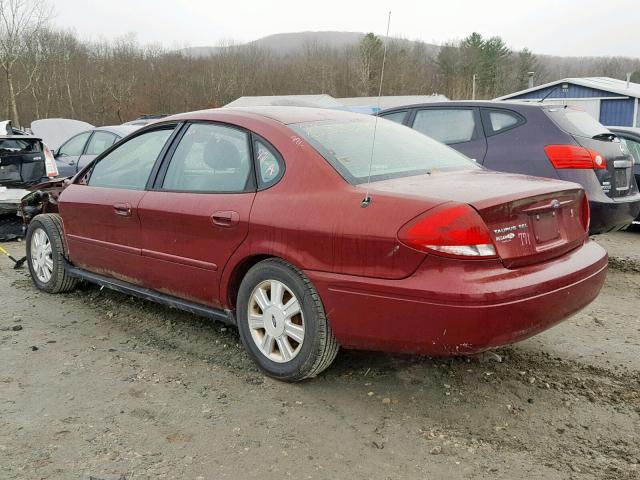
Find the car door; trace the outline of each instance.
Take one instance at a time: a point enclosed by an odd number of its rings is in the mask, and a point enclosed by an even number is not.
[[[483,132],[478,109],[473,107],[427,107],[416,109],[413,118],[410,122],[413,128],[457,150],[480,163],[483,163],[487,148],[486,139]]]
[[[256,193],[250,133],[228,125],[213,123],[190,123],[184,127],[175,145],[163,164],[153,189],[146,194],[139,206],[142,232],[142,255],[145,260],[145,270],[151,272],[149,279],[151,288],[179,297],[210,306],[220,306],[219,281],[225,264],[247,235],[250,210]]]
[[[76,169],[79,171],[87,165],[100,154],[110,147],[112,145],[120,138],[113,133],[102,130],[97,130],[93,132],[84,151],[77,161]]]
[[[59,173],[59,175],[63,177],[72,176],[78,171],[77,167],[78,161],[85,150],[87,142],[91,135],[92,131],[85,131],[74,136],[61,145],[55,153],[55,157]]]
[[[63,220],[70,262],[87,270],[138,284],[144,284],[144,274],[142,270],[140,222],[138,207],[145,194],[145,189],[158,160],[168,146],[176,125],[164,125],[138,134],[96,160],[87,172],[64,190],[59,199],[59,209]]]

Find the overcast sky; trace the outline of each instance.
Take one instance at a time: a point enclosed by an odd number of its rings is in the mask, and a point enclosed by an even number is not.
[[[430,0],[414,1],[284,0],[267,1],[223,0],[52,0],[56,15],[54,21],[57,25],[73,29],[85,39],[110,39],[134,32],[140,44],[159,43],[167,47],[214,46],[225,40],[250,41],[273,33],[329,30],[385,33],[388,9],[392,10],[390,35],[436,43],[463,37],[475,30],[486,36],[500,35],[512,49],[530,48],[536,53],[563,55],[618,55],[640,57],[640,3],[636,0],[536,0],[524,2],[516,0]]]

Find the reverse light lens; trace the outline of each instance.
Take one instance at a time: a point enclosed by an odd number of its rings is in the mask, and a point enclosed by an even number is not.
[[[407,246],[422,251],[446,256],[461,257],[480,257],[485,258],[496,257],[496,251],[489,233],[488,229],[480,216],[471,206],[463,204],[454,206],[444,205],[429,211],[403,227],[398,234],[398,238]]]
[[[602,155],[593,150],[574,145],[546,145],[545,150],[546,155],[556,169],[606,169],[606,162]]]

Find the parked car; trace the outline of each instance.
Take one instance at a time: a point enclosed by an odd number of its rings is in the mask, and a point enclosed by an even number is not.
[[[590,303],[602,288],[607,268],[607,253],[587,236],[589,213],[585,191],[575,183],[487,171],[459,153],[415,131],[383,119],[377,119],[374,155],[370,148],[376,117],[334,110],[288,107],[255,107],[201,111],[173,116],[140,130],[104,152],[70,182],[59,182],[44,192],[35,192],[23,200],[23,215],[29,223],[26,242],[28,263],[34,285],[51,294],[71,290],[80,279],[238,325],[243,343],[253,359],[269,375],[289,382],[317,375],[332,363],[339,347],[443,355],[470,354],[524,339],[556,324]]]
[[[633,159],[615,136],[586,112],[574,108],[540,103],[522,103],[479,101],[453,101],[400,107],[381,112],[380,116],[406,125],[450,146],[468,156],[489,169],[573,181],[582,185],[588,196],[591,209],[590,233],[595,234],[622,229],[631,223],[640,213],[640,194],[632,173]]]
[[[611,132],[615,133],[628,150],[634,159],[634,174],[637,184],[640,185],[640,128],[628,127],[607,127]],[[640,217],[637,217],[633,223],[637,225],[640,224]]]
[[[139,126],[129,125],[120,125],[116,126],[95,127],[76,134],[63,143],[59,148],[55,150],[55,158],[60,176],[65,177],[69,177],[74,175],[101,153],[124,137],[140,128]]]

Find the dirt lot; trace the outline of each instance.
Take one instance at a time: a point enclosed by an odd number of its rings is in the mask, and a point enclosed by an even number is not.
[[[34,290],[25,270],[14,271],[6,258],[0,261],[0,479],[196,479],[249,478],[272,479],[407,478],[426,479],[453,478],[640,479],[640,289],[640,233],[619,233],[601,239],[616,259],[601,296],[588,308],[563,324],[528,341],[499,351],[501,364],[490,358],[435,360],[430,358],[342,351],[331,369],[319,378],[292,386],[268,379],[255,369],[241,348],[236,331],[184,313],[88,285],[68,295],[49,296]],[[25,248],[19,243],[4,244],[18,256]]]

